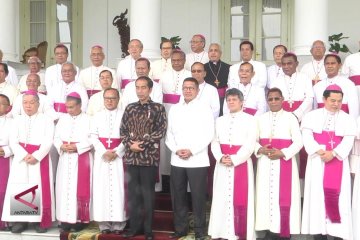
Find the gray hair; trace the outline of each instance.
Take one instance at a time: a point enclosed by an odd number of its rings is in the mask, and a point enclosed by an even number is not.
[[[241,101],[245,100],[244,99],[243,93],[238,89],[236,88],[231,88],[232,89],[228,89],[226,92],[225,97],[226,100],[228,97],[229,96],[237,96],[240,100]]]

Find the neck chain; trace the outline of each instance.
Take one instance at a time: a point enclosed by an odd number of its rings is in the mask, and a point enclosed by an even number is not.
[[[323,126],[323,130],[325,130],[330,140],[328,143],[331,145],[331,149],[335,148],[334,147],[335,142],[333,140],[335,135],[335,131],[336,123],[338,117],[339,111],[335,113],[329,113],[325,108],[324,111],[324,116],[326,113],[326,117]],[[333,122],[332,120],[333,118]]]
[[[221,67],[221,62],[219,59],[219,68],[216,74],[216,76],[213,70],[212,69],[211,64],[209,64],[209,69],[210,67],[211,72],[215,79],[214,82],[218,88],[218,85],[219,87],[220,81],[219,82],[218,77]]]
[[[313,80],[317,82],[320,80],[319,74],[323,66],[322,64],[320,67],[320,65],[322,61],[313,60],[312,63],[313,70],[315,74],[315,78]],[[318,62],[317,63],[316,69],[315,70],[314,61]]]
[[[252,88],[252,84],[250,83],[249,83],[246,85],[241,84],[244,86],[243,97],[244,95],[243,106],[243,110],[247,109],[246,108],[246,102],[250,94]],[[250,85],[249,89],[248,90],[247,92],[246,89],[248,85]]]

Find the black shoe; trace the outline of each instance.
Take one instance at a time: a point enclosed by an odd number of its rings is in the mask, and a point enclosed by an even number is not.
[[[12,227],[11,232],[14,233],[21,233],[27,229],[27,225],[29,224],[26,223],[15,223]]]
[[[35,226],[34,227],[36,232],[39,233],[46,233],[47,231],[47,229],[45,228],[40,227],[40,224],[35,224]]]
[[[101,234],[110,234],[111,232],[111,230],[109,229],[105,229],[101,231]]]
[[[1,227],[0,231],[11,231],[11,227],[7,226],[6,226],[2,228]]]
[[[135,237],[135,236],[143,234],[140,232],[136,232],[128,231],[126,232],[121,234],[122,237],[125,238],[130,238]]]
[[[174,232],[175,233],[171,233],[169,236],[170,239],[177,239],[187,236],[187,234],[186,233]]]
[[[72,224],[72,228],[76,231],[75,232],[83,231],[82,230],[87,227],[88,224],[86,223],[81,223],[79,222],[75,224]]]
[[[145,236],[145,240],[154,240],[153,234],[146,234]]]
[[[60,230],[60,233],[66,232],[70,232],[71,228],[71,224],[67,223],[61,223],[59,227],[60,228],[59,232]]]

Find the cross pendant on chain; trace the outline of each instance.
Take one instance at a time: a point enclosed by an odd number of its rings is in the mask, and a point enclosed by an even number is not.
[[[108,146],[109,149],[110,147],[110,146],[113,141],[109,138],[106,142]]]
[[[329,144],[331,145],[331,149],[335,148],[334,147],[335,142],[331,139],[330,138]]]

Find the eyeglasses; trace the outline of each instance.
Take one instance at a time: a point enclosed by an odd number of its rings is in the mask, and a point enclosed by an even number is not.
[[[275,97],[271,98],[268,98],[267,101],[269,102],[273,101],[277,101],[281,100],[281,97]]]
[[[191,70],[192,73],[200,73],[204,71],[205,70]]]

